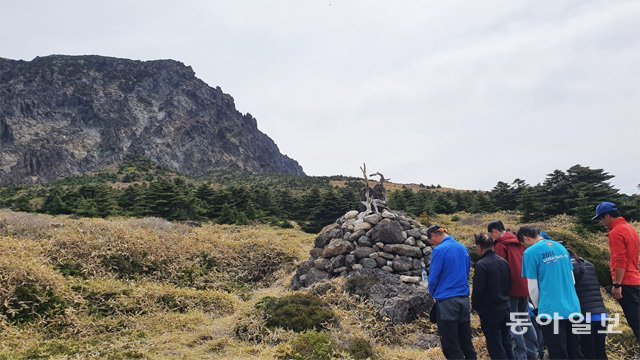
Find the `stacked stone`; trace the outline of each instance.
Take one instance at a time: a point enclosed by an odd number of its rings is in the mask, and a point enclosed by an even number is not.
[[[400,214],[386,210],[380,214],[368,214],[354,210],[348,212],[333,224],[324,228],[315,240],[315,246],[310,252],[311,258],[300,266],[292,282],[292,288],[306,287],[318,281],[332,277],[343,276],[360,269],[379,269],[386,272],[399,275],[400,281],[411,284],[418,284],[421,280],[422,270],[429,267],[431,251],[426,234],[427,228],[416,221]]]

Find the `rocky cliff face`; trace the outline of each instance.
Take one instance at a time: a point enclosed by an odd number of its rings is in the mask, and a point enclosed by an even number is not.
[[[126,156],[145,157],[161,165],[181,173],[198,176],[214,171],[237,170],[253,173],[272,173],[305,175],[297,162],[280,153],[275,143],[266,135],[258,130],[256,120],[249,114],[243,115],[235,109],[233,98],[218,88],[212,88],[197,78],[191,68],[174,60],[140,61],[94,56],[47,56],[28,61],[17,61],[0,58],[0,184],[43,182],[93,171],[122,162]]]

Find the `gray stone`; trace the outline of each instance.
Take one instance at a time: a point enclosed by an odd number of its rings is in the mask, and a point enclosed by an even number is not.
[[[425,287],[422,287],[406,284],[400,281],[398,276],[388,273],[389,269],[382,270],[378,269],[364,269],[353,272],[347,276],[348,290],[351,294],[361,296],[367,299],[376,309],[380,317],[390,319],[395,324],[411,322],[421,316],[425,316],[434,302]]]
[[[423,256],[423,252],[417,247],[404,244],[393,244],[389,245],[385,245],[383,250],[388,253],[395,254],[401,256],[417,258],[421,258]]]
[[[357,241],[357,244],[360,246],[372,247],[373,245],[369,237],[365,236],[361,236]]]
[[[314,263],[313,259],[309,259],[302,263],[297,269],[291,281],[291,287],[293,290],[297,290],[305,286],[305,283],[307,275],[306,275],[310,270],[310,269],[314,268]]]
[[[359,261],[359,264],[368,269],[373,269],[377,267],[377,262],[373,259],[368,258],[364,258]]]
[[[345,232],[342,238],[344,239],[342,240],[349,240],[351,235],[351,232],[347,231],[348,232]]]
[[[405,240],[406,242],[406,240],[408,237],[408,236],[406,232],[407,231],[402,231],[402,235]]]
[[[407,230],[406,231],[408,236],[412,237],[415,239],[420,239],[421,235],[420,231],[416,229],[412,228]]]
[[[323,249],[314,247],[309,253],[312,258],[316,258],[320,256],[321,256]]]
[[[348,268],[346,267],[341,267],[334,269],[333,272],[336,273],[342,273],[348,270]]]
[[[416,242],[414,238],[413,237],[409,237],[405,240],[405,244],[408,245],[412,246],[416,246]]]
[[[319,258],[317,258],[314,262],[314,267],[321,270],[326,270],[329,268],[331,263],[329,259],[321,257]]]
[[[426,256],[426,255],[430,255],[432,253],[433,249],[431,247],[427,246],[422,249],[422,253]]]
[[[386,264],[387,266],[392,267],[393,262],[388,260],[387,259]]]
[[[354,264],[352,267],[353,270],[355,271],[363,269],[363,266],[360,264]]]
[[[425,235],[421,235],[420,240],[424,242],[426,244],[430,244],[430,242],[429,238]]]
[[[354,246],[350,242],[340,239],[333,239],[324,249],[322,255],[324,257],[335,257],[335,256],[348,253],[354,249]]]
[[[331,259],[330,264],[332,268],[339,268],[345,266],[345,255],[339,255]]]
[[[428,228],[424,227],[425,228],[421,228],[420,231],[421,235],[427,235]]]
[[[369,257],[374,259],[380,257],[378,253],[376,252],[372,252],[374,253],[369,254]]]
[[[411,229],[411,225],[410,224],[406,219],[407,218],[402,218],[397,220],[400,224],[402,226],[403,230],[407,230]]]
[[[369,257],[369,255],[375,252],[376,251],[372,248],[368,247],[359,247],[355,250],[354,254],[357,259],[361,259]]]
[[[384,258],[390,260],[392,260],[396,257],[392,254],[390,254],[386,252],[379,252],[379,256],[380,256]]]
[[[412,259],[412,270],[421,270],[423,266],[422,261],[418,259]]]
[[[412,270],[412,259],[405,257],[400,257],[393,260],[392,265],[394,271],[402,272],[403,271],[408,271]]]
[[[400,277],[400,281],[405,282],[403,283],[418,284],[421,280],[421,278],[416,276],[411,276],[401,275]]]
[[[370,214],[372,215],[365,216],[363,220],[368,223],[372,225],[376,225],[382,218],[380,215],[376,214]]]
[[[351,234],[348,240],[351,241],[356,241],[361,237],[365,235],[365,231],[363,230],[358,230]]]
[[[356,218],[359,212],[356,210],[352,210],[345,213],[344,218],[347,220]]]
[[[426,244],[420,240],[417,240],[416,242],[418,247],[421,249],[424,249],[426,246]]]
[[[375,245],[377,247],[381,249],[384,248],[384,243],[380,242],[376,242]]]
[[[386,210],[384,210],[381,215],[383,218],[388,219],[395,219],[397,216],[393,213],[390,212]]]
[[[351,255],[351,254],[345,256],[345,266],[347,267],[351,267],[355,264],[356,258],[355,260],[355,255]]]
[[[329,273],[325,271],[316,268],[312,268],[308,272],[304,282],[306,288],[312,284],[329,278]]]
[[[393,269],[389,266],[384,266],[380,269],[386,272],[391,273],[393,272]]]
[[[340,236],[342,230],[338,229],[332,229],[332,230],[322,233],[316,238],[314,244],[316,248],[323,248],[333,239]]]
[[[380,268],[387,265],[387,260],[382,257],[376,257],[375,260],[377,264],[377,267],[381,267]]]
[[[361,231],[363,231],[363,236],[368,230],[372,229],[372,225],[370,223],[366,222],[364,222],[360,223],[354,224],[354,229],[356,232]]]
[[[385,244],[403,244],[405,240],[402,234],[402,227],[397,221],[393,221],[388,219],[384,219],[373,229],[372,234],[372,241],[377,242],[381,242]]]

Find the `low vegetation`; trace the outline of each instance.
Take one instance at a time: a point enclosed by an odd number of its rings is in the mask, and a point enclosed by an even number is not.
[[[0,359],[62,358],[69,359],[167,359],[171,358],[230,359],[443,359],[435,327],[424,316],[411,324],[395,325],[377,317],[373,308],[365,299],[347,294],[348,283],[341,277],[302,292],[292,292],[287,287],[297,263],[307,259],[315,237],[298,230],[261,225],[245,226],[208,224],[197,226],[154,218],[77,218],[65,215],[53,216],[0,210]],[[584,256],[605,264],[608,252],[604,233],[580,232],[572,217],[560,216],[534,225],[542,226],[551,236],[563,240]],[[474,233],[484,231],[489,220],[500,219],[513,229],[521,225],[519,217],[510,212],[487,214],[423,215],[419,221],[443,225],[460,241],[471,248]],[[609,358],[621,360],[638,351],[623,316],[620,333],[608,337]],[[476,315],[472,319],[474,344],[481,358],[488,358]],[[607,307],[614,313],[622,313],[617,303],[603,290]]]

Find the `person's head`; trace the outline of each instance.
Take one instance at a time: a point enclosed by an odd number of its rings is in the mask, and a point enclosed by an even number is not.
[[[448,234],[446,229],[442,227],[437,225],[433,225],[427,229],[427,233],[426,235],[431,243],[435,246],[438,246]]]
[[[476,247],[476,252],[481,256],[485,254],[487,252],[493,249],[493,240],[491,239],[487,236],[483,234],[476,234],[478,235],[474,235]]]
[[[602,202],[597,205],[595,211],[595,215],[591,220],[598,220],[602,224],[608,228],[620,215],[618,210],[616,204],[609,202]]]
[[[488,224],[488,232],[492,240],[496,240],[503,236],[506,230],[504,224],[500,221],[495,221]]]
[[[576,260],[579,261],[581,260],[580,256],[578,256],[576,252],[570,247],[569,246],[565,246],[565,247],[571,258]]]
[[[519,229],[516,235],[519,241],[527,247],[528,247],[534,244],[539,240],[542,239],[539,234],[537,229],[528,226],[524,226]]]

